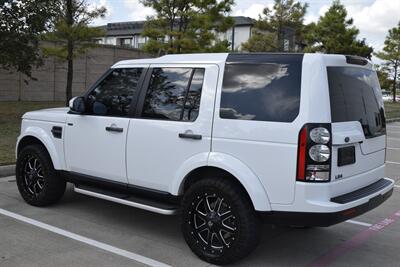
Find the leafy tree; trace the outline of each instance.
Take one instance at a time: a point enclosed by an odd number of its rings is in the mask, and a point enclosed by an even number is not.
[[[324,16],[321,16],[316,24],[312,23],[309,27],[309,32],[307,36],[307,41],[309,45],[305,50],[309,52],[322,52],[330,54],[332,53],[353,55],[357,55],[370,58],[374,49],[365,43],[365,39],[359,41],[357,38],[359,31],[353,24],[353,19],[347,19],[347,12],[344,6],[340,2],[339,0],[335,0],[330,7]]]
[[[383,50],[376,53],[375,55],[379,58],[385,61],[385,65],[390,71],[392,75],[392,83],[393,97],[393,101],[396,101],[396,94],[397,82],[400,75],[399,73],[400,61],[400,21],[397,26],[389,30],[389,32],[385,39],[384,46]]]
[[[297,40],[301,40],[304,33],[304,29],[303,22],[308,6],[306,3],[302,4],[294,0],[275,0],[273,11],[266,7],[263,11],[263,15],[258,17],[259,18],[255,25],[255,29],[250,39],[243,45],[243,49],[252,52],[275,51],[284,51],[284,40],[288,38],[292,38]],[[289,47],[289,51],[293,51],[295,47]]]
[[[144,5],[152,8],[156,11],[156,15],[148,18],[142,35],[149,38],[148,42],[143,46],[145,51],[153,54],[170,53],[209,52],[218,52],[227,51],[229,46],[229,42],[218,40],[217,35],[219,32],[223,32],[230,28],[233,24],[233,19],[225,16],[231,11],[233,0],[140,0]]]
[[[103,17],[106,12],[106,7],[94,8],[90,8],[86,0],[58,0],[59,8],[59,15],[56,20],[54,30],[44,36],[44,40],[55,42],[56,46],[44,48],[45,53],[48,55],[54,56],[62,60],[67,61],[68,65],[67,74],[66,97],[66,105],[72,97],[73,67],[73,60],[79,55],[86,52],[87,50],[95,45],[93,38],[104,35],[103,30],[95,27],[89,27],[88,24],[98,17]]]
[[[40,66],[42,62],[39,46],[39,35],[47,31],[51,28],[51,19],[56,13],[54,1],[50,0],[2,0],[0,4],[0,65],[6,69],[13,69],[26,75],[31,78],[32,68]]]

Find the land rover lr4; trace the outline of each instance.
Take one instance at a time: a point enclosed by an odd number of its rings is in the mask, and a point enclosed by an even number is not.
[[[261,222],[301,226],[328,226],[350,219],[376,207],[389,198],[393,190],[393,180],[384,177],[386,142],[385,115],[379,82],[370,62],[365,59],[352,56],[311,54],[222,54],[169,55],[158,58],[121,61],[112,66],[83,96],[72,99],[69,108],[45,109],[24,114],[16,149],[17,159],[16,173],[18,188],[25,201],[34,206],[45,206],[55,203],[63,196],[67,182],[73,183],[75,192],[166,215],[180,214],[183,235],[191,250],[203,260],[216,264],[231,263],[249,254],[257,245]]]

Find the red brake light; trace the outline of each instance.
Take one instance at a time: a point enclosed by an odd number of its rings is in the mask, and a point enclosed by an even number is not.
[[[296,180],[302,182],[330,182],[331,151],[332,146],[331,137],[331,125],[327,123],[308,123],[302,127],[299,134],[298,145]]]
[[[298,159],[297,176],[297,180],[304,181],[305,179],[306,158],[307,142],[307,127],[303,127],[301,131],[299,136]]]

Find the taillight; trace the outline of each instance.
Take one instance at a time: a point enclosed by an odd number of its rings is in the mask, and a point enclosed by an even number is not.
[[[326,182],[330,181],[331,153],[331,124],[321,124],[311,123],[303,126],[299,134],[297,166],[297,180],[305,182]]]
[[[305,180],[306,157],[307,153],[306,151],[307,147],[307,127],[303,127],[301,131],[300,131],[298,147],[298,160],[297,175],[297,179],[303,181]]]

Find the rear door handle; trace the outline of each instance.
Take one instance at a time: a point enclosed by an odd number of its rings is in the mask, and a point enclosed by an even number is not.
[[[106,131],[115,132],[121,133],[123,132],[123,128],[118,127],[114,126],[108,126],[104,129],[106,129]]]
[[[200,140],[202,139],[202,135],[197,134],[185,133],[179,133],[179,138],[191,139],[196,140]]]

